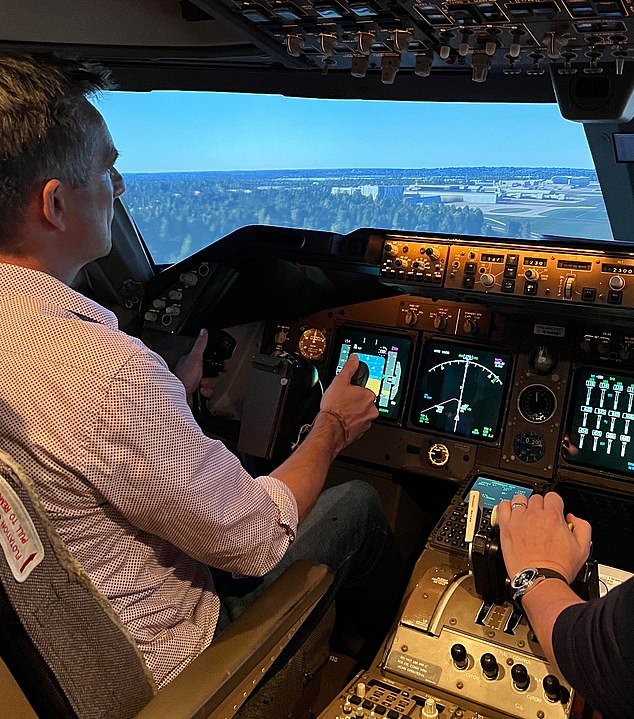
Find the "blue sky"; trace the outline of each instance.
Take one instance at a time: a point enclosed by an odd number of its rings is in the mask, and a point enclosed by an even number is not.
[[[317,100],[246,94],[175,92],[131,93],[117,92],[104,94],[96,103],[107,121],[121,156],[116,166],[122,173],[248,169],[287,169],[480,166],[593,167],[582,126],[562,118],[556,105],[515,105],[394,102],[359,100]]]

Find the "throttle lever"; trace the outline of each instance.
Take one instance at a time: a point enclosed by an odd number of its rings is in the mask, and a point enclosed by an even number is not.
[[[367,382],[369,378],[369,370],[368,366],[365,362],[360,360],[358,366],[350,380],[350,384],[362,387],[365,387]]]

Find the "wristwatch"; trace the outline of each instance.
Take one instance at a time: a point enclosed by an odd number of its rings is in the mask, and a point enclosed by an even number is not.
[[[547,579],[553,578],[558,579],[568,584],[568,580],[560,573],[550,569],[529,567],[523,569],[515,575],[511,581],[510,585],[513,592],[513,599],[514,603],[518,604],[529,589],[539,583]]]

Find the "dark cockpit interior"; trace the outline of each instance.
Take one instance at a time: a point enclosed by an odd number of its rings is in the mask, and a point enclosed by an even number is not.
[[[322,391],[353,351],[367,364],[379,414],[373,428],[335,460],[329,482],[358,478],[376,486],[412,575],[393,629],[373,664],[321,696],[320,717],[563,718],[576,716],[569,685],[548,663],[529,626],[498,591],[500,578],[488,574],[500,559],[490,520],[492,506],[516,493],[558,491],[569,511],[592,522],[597,591],[603,593],[634,571],[634,99],[634,7],[625,0],[175,0],[58,3],[27,0],[1,11],[0,51],[69,52],[108,65],[122,93],[142,99],[162,91],[280,95],[297,98],[444,104],[459,118],[464,104],[485,103],[491,110],[486,134],[458,121],[454,145],[486,147],[499,131],[530,150],[550,141],[541,131],[496,126],[496,108],[556,104],[563,118],[583,128],[593,166],[584,177],[553,167],[547,176],[492,179],[483,165],[459,176],[364,177],[340,164],[335,179],[318,173],[311,181],[327,188],[330,197],[420,208],[466,207],[471,193],[484,220],[477,225],[347,226],[341,217],[326,228],[252,216],[234,229],[185,243],[186,229],[162,255],[144,229],[144,214],[160,194],[174,196],[165,213],[178,207],[177,175],[159,179],[145,197],[152,176],[129,172],[129,195],[116,202],[111,255],[87,267],[76,286],[117,314],[122,329],[138,337],[173,365],[204,326],[211,330],[206,362],[218,379],[213,400],[196,399],[195,416],[206,432],[223,440],[253,473],[264,473],[290,453],[316,415]],[[294,173],[231,183],[223,192],[287,191]],[[544,200],[575,222],[573,233],[542,228],[532,203]],[[468,495],[473,487],[485,498],[477,533],[485,549],[465,541]],[[341,127],[344,144],[364,146],[372,169],[373,128]],[[436,143],[436,127],[391,127],[418,148]],[[596,215],[588,187],[603,199],[607,232],[589,230]],[[502,671],[483,679],[477,662],[492,653]],[[531,681],[522,689],[510,677],[512,664],[526,666]],[[406,156],[397,155],[391,167],[417,168]],[[309,131],[317,148],[323,136],[317,122]],[[509,212],[496,220],[486,203]]]

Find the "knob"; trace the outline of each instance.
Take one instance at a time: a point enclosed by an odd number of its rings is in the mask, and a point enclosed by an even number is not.
[[[360,705],[356,708],[355,712],[355,716],[359,718],[360,718],[365,716],[365,712],[363,707]]]
[[[482,83],[486,81],[492,61],[492,57],[484,53],[480,52],[473,55],[472,62],[472,80],[475,82]]]
[[[548,700],[552,702],[556,702],[560,701],[562,693],[559,680],[555,675],[550,674],[545,676],[542,683],[543,685],[544,692]]]
[[[530,686],[530,678],[527,670],[525,666],[521,664],[515,664],[511,669],[511,675],[515,688],[521,691],[525,691]]]
[[[432,698],[427,698],[424,705],[421,709],[421,719],[436,719],[439,715],[437,706],[435,700]]]
[[[166,304],[165,300],[160,298],[158,298],[153,300],[152,305],[155,308],[160,310],[165,308]]]
[[[444,332],[447,326],[447,320],[445,316],[441,315],[437,315],[434,317],[433,324],[434,328]]]
[[[346,714],[351,714],[352,710],[352,705],[349,700],[349,697],[347,697],[344,702],[342,709],[345,715]]]
[[[168,294],[169,299],[173,301],[181,301],[183,297],[183,294],[181,290],[170,290]]]
[[[533,281],[537,281],[539,278],[539,273],[536,269],[532,268],[527,268],[524,272],[524,276],[526,280]]]
[[[449,461],[450,453],[446,445],[441,443],[436,443],[431,446],[428,452],[429,461],[436,466],[444,466]]]
[[[368,62],[368,57],[365,55],[361,55],[352,57],[351,75],[356,78],[365,78],[367,72]]]
[[[179,306],[175,305],[170,305],[165,308],[165,314],[173,316],[177,316],[181,314],[181,309]]]
[[[470,47],[469,42],[469,37],[472,31],[468,30],[463,30],[461,41],[458,48],[458,53],[461,57],[465,57],[468,55]]]
[[[495,278],[492,274],[488,273],[483,273],[485,274],[482,274],[480,279],[481,283],[484,287],[490,287],[494,286],[495,282]]]
[[[461,644],[454,644],[451,648],[450,652],[455,665],[459,669],[466,669],[468,665],[468,660],[466,648]]]
[[[429,246],[424,251],[427,256],[433,261],[435,261],[439,259],[440,255],[436,247]]]
[[[493,654],[489,653],[485,653],[480,657],[480,662],[484,675],[487,679],[492,680],[496,679],[498,675],[499,669],[496,658]]]
[[[333,34],[321,33],[319,36],[319,41],[320,53],[324,56],[328,56],[332,55],[333,51],[338,39],[337,35]]]
[[[196,285],[198,281],[198,277],[196,273],[192,272],[182,272],[179,277],[179,281],[183,283],[187,287],[191,287]]]
[[[400,55],[389,55],[387,54],[383,56],[381,64],[381,82],[384,84],[390,85],[394,83],[398,71],[400,66],[400,62],[401,58]]]
[[[564,281],[563,293],[565,299],[570,299],[572,298],[574,283],[575,280],[574,276],[567,276]]]
[[[427,77],[430,75],[432,66],[432,56],[428,54],[421,54],[416,54],[415,67],[414,74],[420,77]]]
[[[375,38],[375,34],[365,31],[360,31],[357,35],[357,45],[358,51],[364,55],[369,55]]]
[[[416,325],[418,318],[418,314],[414,311],[408,309],[405,313],[404,318],[405,324],[412,326]]]
[[[463,324],[463,331],[467,334],[472,335],[476,335],[478,332],[478,325],[476,321],[472,319],[466,319]]]
[[[625,280],[622,276],[618,275],[613,275],[609,280],[608,284],[612,290],[618,291],[622,290],[625,286]]]
[[[366,695],[366,687],[365,683],[361,682],[358,682],[356,689],[356,693],[361,699],[365,699]]]

